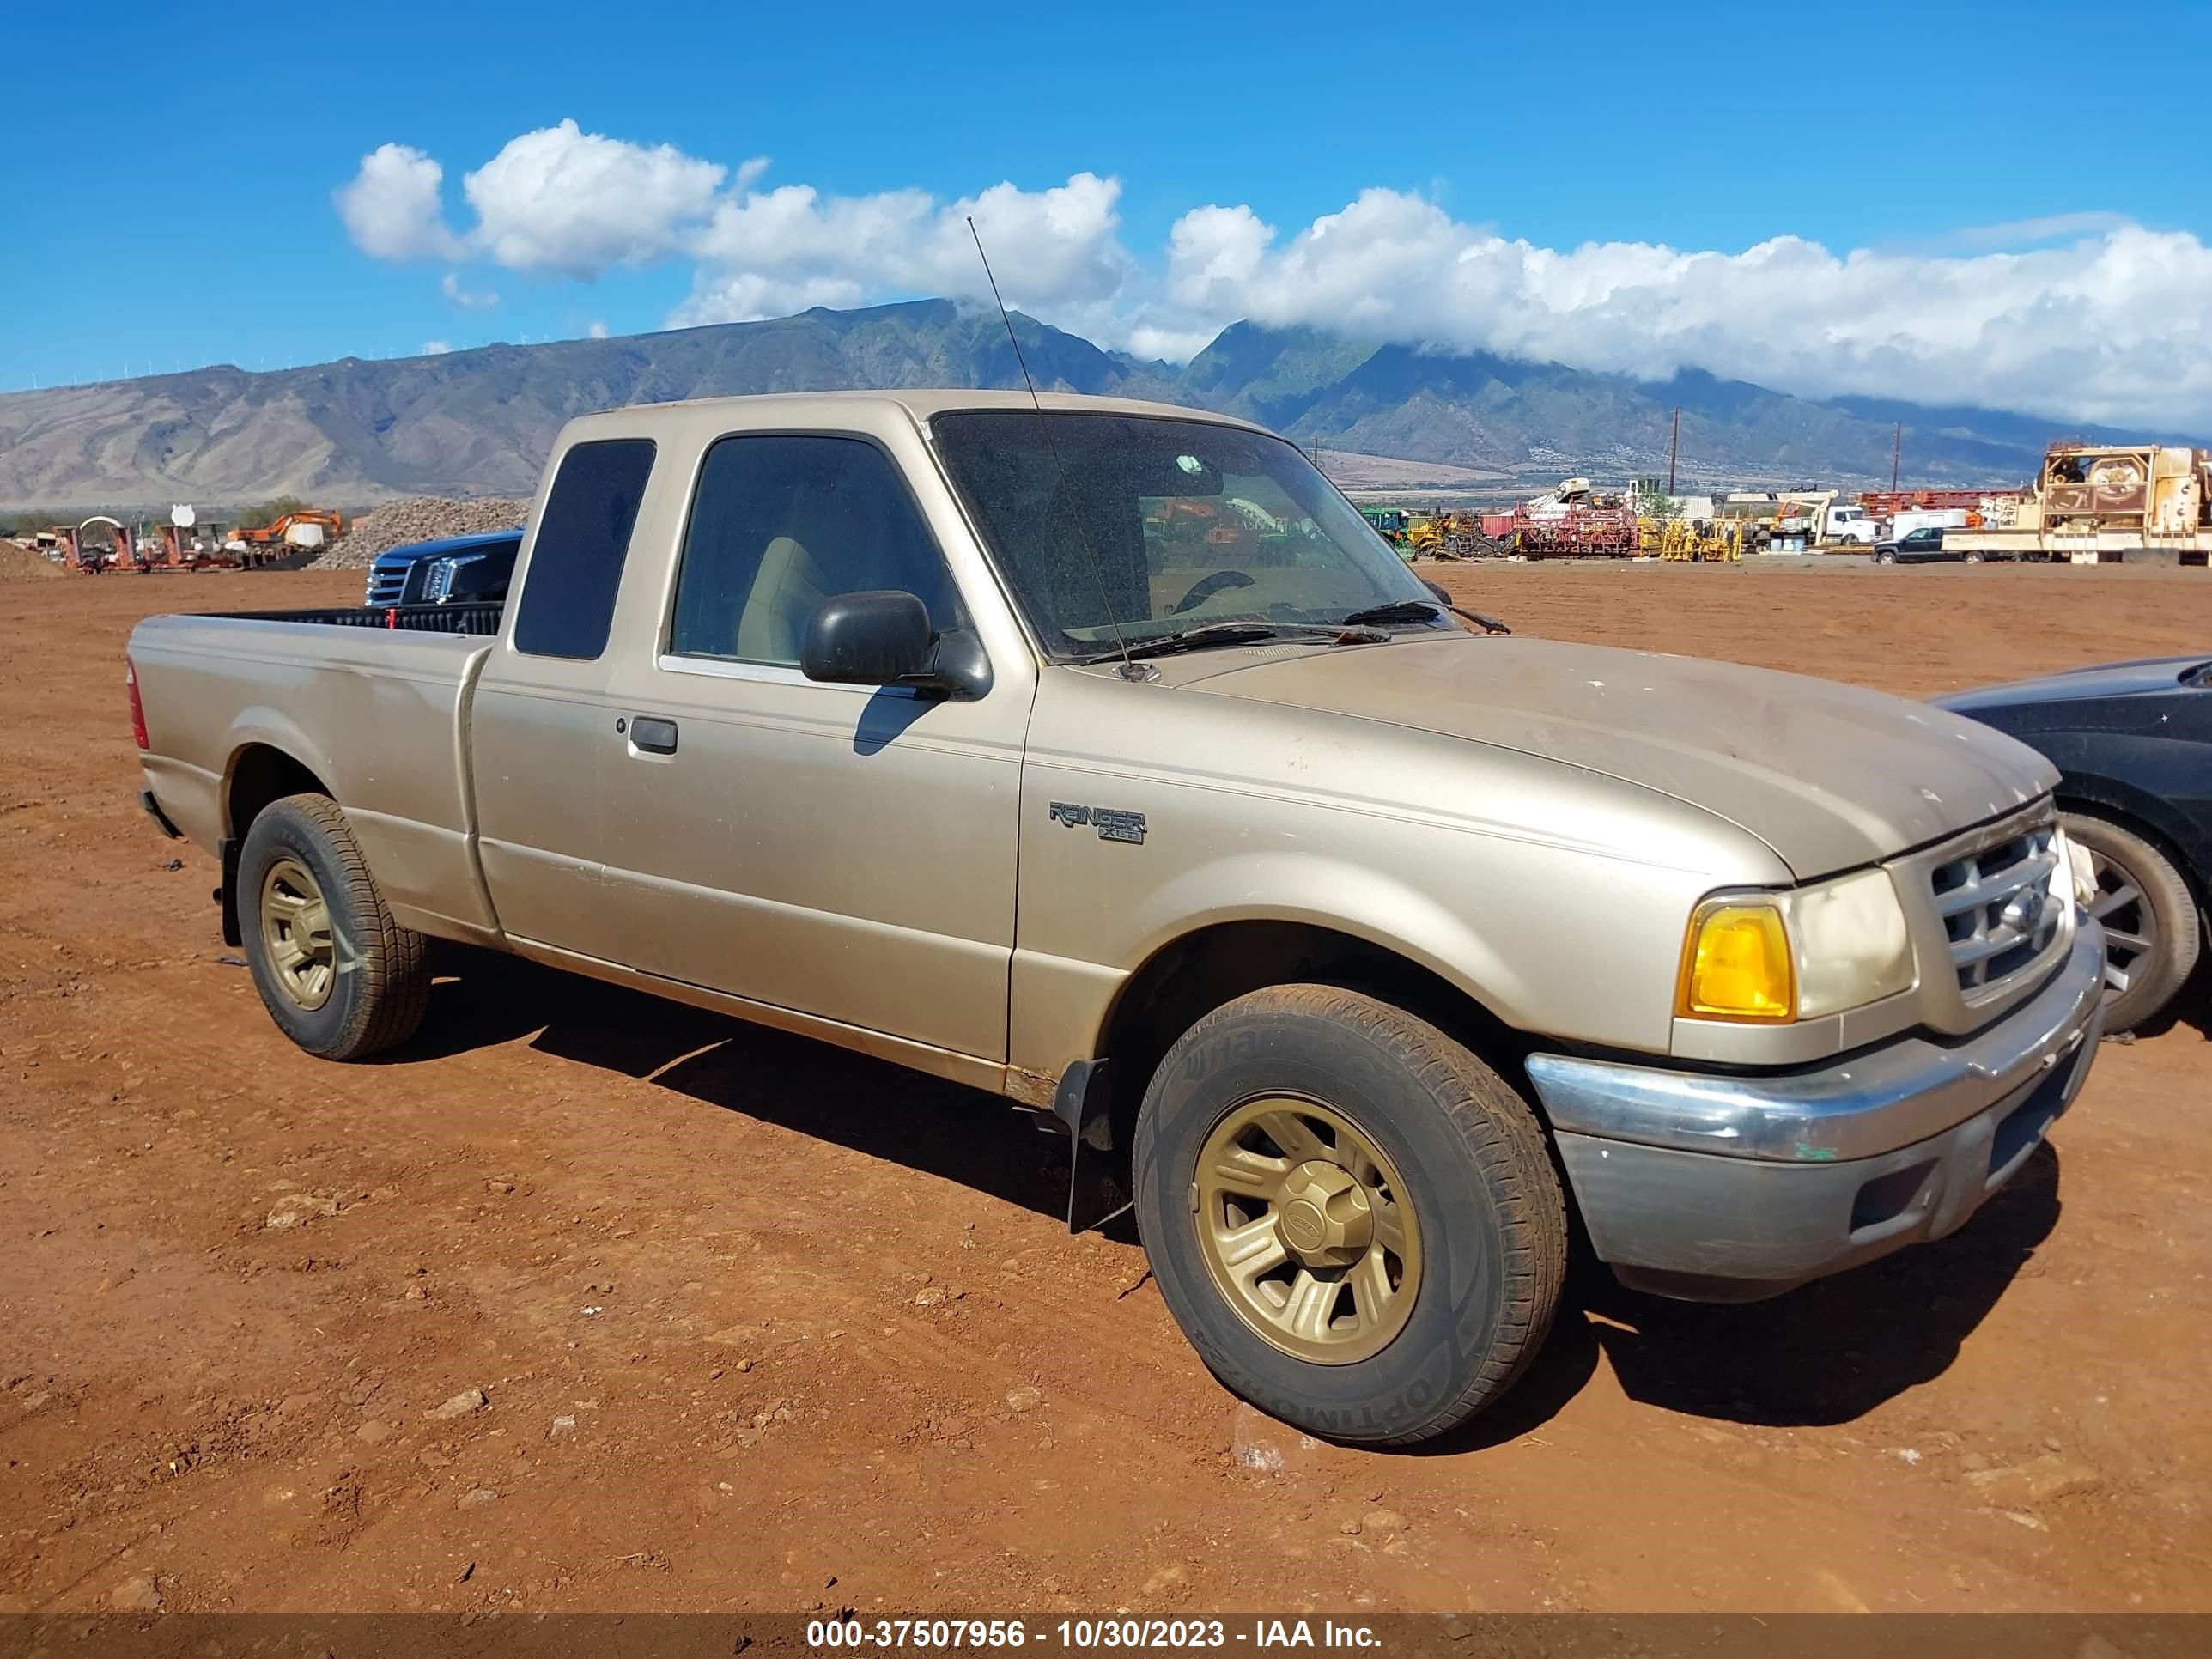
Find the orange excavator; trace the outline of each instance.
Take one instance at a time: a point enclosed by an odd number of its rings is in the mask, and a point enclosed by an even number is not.
[[[293,548],[313,549],[326,545],[344,532],[343,515],[335,510],[307,508],[284,514],[267,525],[255,527],[240,526],[230,532],[224,545],[246,555],[248,564],[258,562],[252,556],[276,556]]]

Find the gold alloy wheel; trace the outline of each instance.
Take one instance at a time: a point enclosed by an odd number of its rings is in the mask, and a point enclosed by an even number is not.
[[[334,984],[336,951],[330,911],[318,883],[301,861],[288,857],[277,860],[264,876],[258,910],[264,945],[276,982],[293,1003],[307,1012],[319,1009],[327,1000]]]
[[[1299,1359],[1326,1364],[1353,1364],[1382,1351],[1405,1326],[1419,1289],[1422,1265],[1419,1229],[1396,1171],[1370,1138],[1344,1114],[1313,1101],[1270,1096],[1240,1103],[1221,1120],[1201,1146],[1192,1194],[1200,1249],[1216,1286],[1251,1328],[1276,1348]]]

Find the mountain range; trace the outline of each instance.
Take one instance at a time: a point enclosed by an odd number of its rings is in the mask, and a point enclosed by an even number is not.
[[[572,416],[625,404],[740,393],[852,387],[1019,386],[1021,372],[998,314],[942,299],[620,337],[475,349],[399,360],[347,359],[308,368],[254,374],[228,365],[117,382],[0,395],[0,508],[143,507],[185,500],[216,508],[289,493],[349,508],[404,495],[528,495],[558,429]],[[1024,355],[1040,387],[1161,399],[1246,416],[1310,446],[1490,471],[1501,495],[1528,492],[1571,473],[1613,482],[1666,472],[1674,410],[1680,409],[1680,477],[1691,484],[1887,483],[1895,427],[1905,427],[1903,478],[1916,484],[2015,483],[2030,473],[2056,425],[2039,417],[1850,398],[1816,401],[1688,369],[1656,383],[1544,363],[1346,341],[1314,330],[1233,324],[1186,366],[1141,361],[1017,314]],[[2123,434],[2077,428],[2069,436],[2120,438]]]

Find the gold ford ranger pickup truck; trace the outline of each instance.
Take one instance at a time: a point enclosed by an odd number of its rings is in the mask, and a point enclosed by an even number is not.
[[[2046,761],[2000,733],[1935,708],[1802,677],[1469,630],[1289,442],[1237,420],[1130,402],[953,392],[763,397],[628,409],[573,421],[551,453],[509,598],[496,605],[149,619],[130,642],[131,696],[149,811],[221,859],[222,919],[276,1024],[311,1054],[350,1060],[406,1041],[426,1009],[428,939],[467,941],[860,1049],[1058,1116],[1072,1146],[1071,1226],[1131,1205],[1165,1303],[1226,1385],[1302,1429],[1370,1444],[1434,1437],[1501,1396],[1541,1345],[1560,1295],[1571,1225],[1631,1285],[1686,1298],[1759,1297],[1956,1228],[2021,1166],[2083,1084],[2100,1023],[2100,934],[2075,905]]]

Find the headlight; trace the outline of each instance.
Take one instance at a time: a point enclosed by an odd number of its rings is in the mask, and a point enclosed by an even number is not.
[[[1839,1012],[1910,989],[1917,978],[1904,913],[1887,872],[1875,869],[1790,892],[1723,894],[1701,902],[1691,917],[1678,983],[1676,1012],[1686,1018],[1779,1024]]]
[[[1799,1016],[1810,1018],[1858,1006],[1911,988],[1917,979],[1905,919],[1889,873],[1875,869],[1785,895],[1792,936],[1796,945],[1800,988]]]

